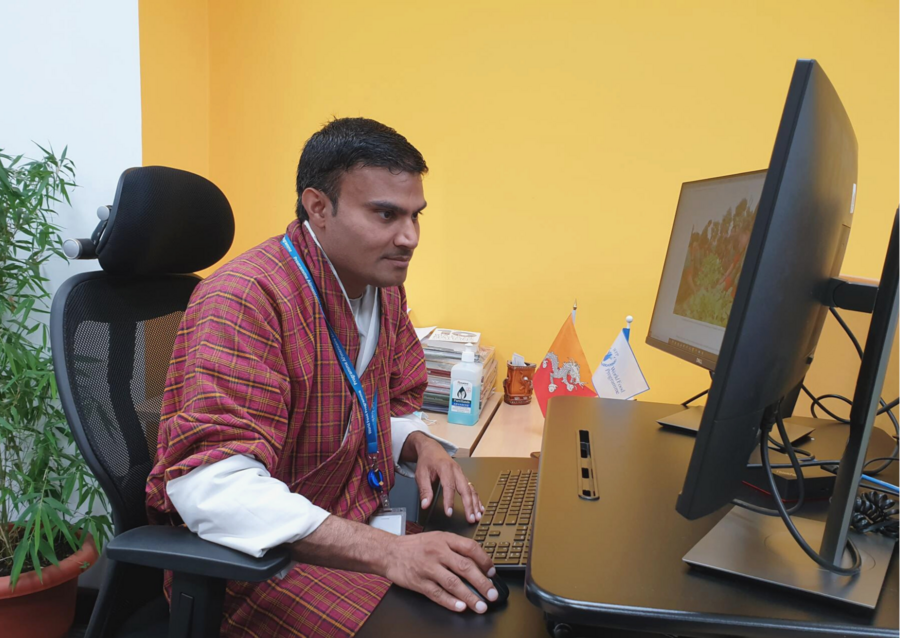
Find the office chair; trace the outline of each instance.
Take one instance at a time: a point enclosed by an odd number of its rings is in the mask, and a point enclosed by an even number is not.
[[[234,220],[228,200],[214,184],[199,176],[164,166],[127,169],[120,178],[113,205],[100,210],[101,221],[91,239],[67,240],[64,249],[71,258],[98,258],[102,271],[79,274],[65,281],[53,299],[50,320],[52,353],[61,402],[76,443],[110,502],[115,537],[107,544],[108,568],[87,632],[87,638],[211,637],[219,634],[226,580],[264,581],[290,564],[286,548],[275,548],[259,559],[202,540],[185,528],[148,525],[145,507],[145,485],[155,454],[162,394],[175,336],[188,301],[200,278],[192,273],[215,264],[230,248],[234,234]],[[163,570],[174,571],[171,612],[162,593]]]

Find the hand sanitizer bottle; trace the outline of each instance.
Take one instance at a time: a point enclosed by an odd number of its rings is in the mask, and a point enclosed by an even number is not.
[[[475,425],[479,419],[481,386],[483,373],[482,363],[475,363],[475,346],[468,344],[462,354],[462,361],[451,368],[451,377],[450,400],[448,418],[448,423],[470,426]]]

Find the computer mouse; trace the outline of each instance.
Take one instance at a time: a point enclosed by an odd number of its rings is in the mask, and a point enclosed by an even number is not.
[[[489,579],[498,593],[498,597],[494,602],[487,599],[472,585],[464,579],[460,579],[478,598],[486,603],[488,612],[500,607],[505,604],[509,596],[509,589],[507,584],[499,576],[495,576]]]

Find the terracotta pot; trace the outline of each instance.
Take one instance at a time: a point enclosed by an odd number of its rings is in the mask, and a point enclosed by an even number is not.
[[[13,638],[63,638],[70,628],[74,618],[78,576],[87,569],[82,567],[87,562],[89,567],[97,561],[98,553],[93,539],[89,536],[80,550],[61,561],[59,566],[52,565],[42,569],[42,582],[34,571],[22,573],[14,591],[10,591],[10,577],[0,577],[0,634]]]

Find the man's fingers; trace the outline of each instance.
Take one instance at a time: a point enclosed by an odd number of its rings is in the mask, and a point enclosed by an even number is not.
[[[427,471],[417,471],[415,477],[418,487],[420,496],[421,506],[424,509],[430,507],[433,497],[433,492],[431,482],[431,477]]]
[[[447,545],[457,554],[467,557],[472,560],[481,571],[489,577],[493,577],[496,573],[496,570],[491,559],[475,541],[455,534],[447,534]]]
[[[449,570],[444,568],[439,568],[433,580],[441,584],[442,588],[452,597],[456,600],[464,602],[466,606],[478,613],[484,613],[487,609],[486,603],[482,600],[463,583],[459,576]]]
[[[468,482],[461,470],[457,465],[456,476],[456,487],[463,501],[467,519],[470,523],[474,523],[481,518],[481,512],[478,503],[478,497],[473,485]]]
[[[471,491],[472,505],[473,510],[475,513],[475,518],[480,521],[483,513],[484,509],[481,504],[477,491],[471,483],[467,483]]]
[[[457,490],[460,494],[465,508],[467,521],[474,523],[481,519],[482,511],[480,507],[480,502],[478,498],[477,492],[472,484],[468,482],[462,470],[458,465],[454,464],[454,472],[456,476],[456,482]]]
[[[470,558],[462,554],[450,551],[444,558],[443,564],[450,570],[462,578],[476,588],[485,599],[493,601],[497,599],[498,593],[493,584],[485,575],[474,561]]]
[[[456,488],[455,476],[452,470],[448,468],[440,477],[442,487],[444,508],[447,516],[452,516],[452,509]]]
[[[443,588],[442,584],[432,580],[427,580],[420,591],[431,600],[451,611],[460,612],[464,611],[467,607],[467,603],[450,594]]]

